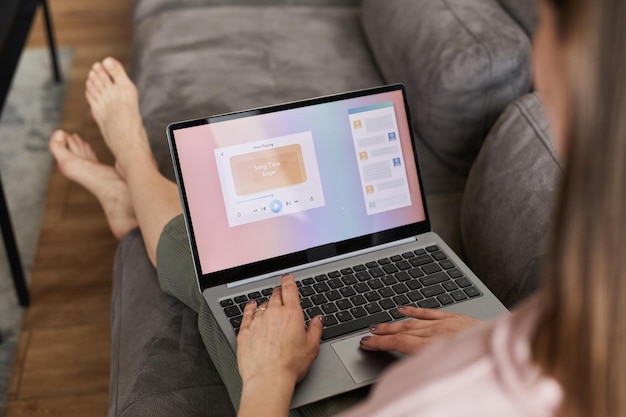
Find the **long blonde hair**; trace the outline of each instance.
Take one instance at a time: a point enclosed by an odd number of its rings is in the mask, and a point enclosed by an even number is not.
[[[533,344],[534,358],[542,369],[561,383],[565,396],[560,416],[626,417],[626,0],[547,0],[556,11],[561,38],[568,49],[571,95],[565,173],[555,217],[552,237],[544,270],[544,303],[546,311],[538,327]]]

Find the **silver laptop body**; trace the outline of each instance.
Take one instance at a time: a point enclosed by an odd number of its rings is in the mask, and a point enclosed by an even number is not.
[[[241,310],[249,298],[265,301],[284,273],[292,273],[298,284],[306,320],[320,313],[327,317],[320,353],[305,379],[296,388],[292,404],[294,408],[373,383],[399,354],[365,352],[358,347],[370,324],[401,319],[395,307],[399,304],[436,308],[488,320],[508,311],[435,232],[431,230],[404,86],[397,84],[171,124],[167,131],[200,290],[234,351]]]

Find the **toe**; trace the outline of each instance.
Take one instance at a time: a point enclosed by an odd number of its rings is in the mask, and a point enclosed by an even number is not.
[[[113,80],[113,82],[118,82],[128,80],[128,77],[124,68],[120,62],[114,58],[108,57],[103,60],[103,65],[106,70]]]
[[[90,77],[94,76],[93,77],[94,81],[98,82],[98,85],[104,88],[113,83],[108,73],[105,69],[101,63],[98,62],[94,64],[90,73]]]
[[[51,136],[49,143],[49,148],[54,157],[58,160],[63,159],[66,154],[68,153],[67,142],[68,137],[67,133],[61,130],[56,130]]]

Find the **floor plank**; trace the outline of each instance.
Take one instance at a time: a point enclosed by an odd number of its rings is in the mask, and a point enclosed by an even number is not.
[[[106,393],[94,393],[96,394],[63,396],[27,401],[15,401],[11,402],[5,411],[4,417],[39,417],[43,416],[56,417],[103,417],[107,415],[107,403],[108,399]]]

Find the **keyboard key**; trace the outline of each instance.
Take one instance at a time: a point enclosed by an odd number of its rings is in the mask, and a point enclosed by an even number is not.
[[[248,299],[245,295],[241,295],[234,298],[235,303],[241,304],[239,303],[245,303]]]
[[[336,312],[335,316],[339,321],[339,322],[343,323],[354,319],[350,311],[341,311],[337,313]]]
[[[407,259],[415,257],[415,254],[412,252],[406,252],[402,254],[402,257],[405,259]]]
[[[338,271],[333,271],[328,273],[329,278],[337,278],[341,276],[341,273]]]
[[[383,287],[385,285],[378,279],[373,279],[367,282],[371,289],[378,289]]]
[[[363,271],[356,273],[355,276],[359,281],[366,281],[372,278],[372,276],[366,271]]]
[[[399,295],[394,297],[393,296],[393,300],[396,304],[397,305],[406,305],[410,304],[410,300],[404,295]]]
[[[272,295],[273,291],[273,288],[266,288],[261,291],[262,295],[267,297]]]
[[[390,259],[393,262],[397,262],[402,260],[403,258],[399,255],[393,255],[395,256],[391,256]]]
[[[316,281],[312,278],[307,278],[301,281],[305,285],[309,286],[314,284],[315,282]]]
[[[356,272],[358,272],[366,270],[366,266],[365,265],[359,264],[354,266],[353,269]]]
[[[437,284],[422,289],[421,291],[422,293],[426,298],[435,296],[441,294],[445,293],[445,291],[441,285]]]
[[[378,260],[378,264],[382,266],[382,265],[386,265],[391,263],[391,261],[393,261],[388,258],[383,258]]]
[[[329,301],[335,301],[343,297],[341,295],[338,291],[334,290],[328,291],[330,292],[325,293],[326,296]]]
[[[323,274],[315,276],[315,281],[320,282],[328,280],[328,276],[326,274]]]
[[[423,276],[425,275],[423,271],[420,268],[416,267],[407,271],[409,275],[410,275],[414,278],[418,278]]]
[[[395,295],[395,294],[392,289],[388,287],[385,287],[378,290],[379,294],[384,298],[389,298]]]
[[[449,275],[453,278],[458,278],[463,277],[463,274],[457,269],[454,269],[447,271]]]
[[[300,300],[301,308],[304,310],[313,306],[313,304],[310,300],[309,298],[301,298]]]
[[[220,305],[223,307],[233,306],[234,304],[233,300],[231,299],[227,299],[220,301]]]
[[[425,300],[424,300],[417,303],[419,307],[424,308],[436,308],[440,307],[440,306],[439,302],[435,299],[434,298],[430,298]]]
[[[437,245],[433,245],[425,248],[427,252],[435,252],[440,250],[440,249]]]
[[[450,295],[457,301],[459,301],[464,300],[468,298],[466,294],[461,290],[457,290],[450,293]]]
[[[367,304],[364,307],[366,311],[370,314],[374,314],[378,312],[382,311],[382,308],[375,302]]]
[[[326,315],[334,313],[338,311],[339,311],[335,304],[333,303],[328,303],[323,305],[322,304],[321,308]]]
[[[340,271],[342,275],[348,275],[353,273],[354,271],[353,272],[352,268],[343,268],[345,269],[341,269]]]
[[[310,286],[306,286],[301,288],[300,287],[299,291],[302,297],[307,297],[311,296],[315,294],[315,290]]]
[[[418,249],[414,251],[415,255],[418,256],[424,255],[428,252],[425,251],[425,249]]]
[[[453,281],[446,281],[442,283],[442,285],[446,291],[450,292],[455,290],[459,288]]]
[[[364,295],[367,300],[371,302],[377,301],[381,299],[381,297],[378,292],[374,291],[373,291],[365,294]]]
[[[351,287],[344,287],[339,290],[341,294],[345,297],[349,297],[355,295],[356,293],[356,291]]]
[[[347,310],[353,307],[352,303],[347,299],[341,299],[336,302],[336,306],[341,310]]]
[[[357,306],[362,305],[367,303],[367,300],[361,295],[355,295],[357,296],[350,297],[350,300],[354,306]]]
[[[389,275],[382,278],[382,282],[386,285],[390,286],[395,284],[398,283],[398,282],[395,277]]]
[[[322,294],[316,294],[312,296],[311,297],[311,301],[316,305],[320,305],[324,304],[328,302],[327,298]]]
[[[352,285],[358,282],[355,276],[351,274],[343,277],[341,279],[345,285]]]
[[[386,312],[383,311],[378,313],[353,320],[350,318],[346,320],[342,320],[339,316],[341,314],[351,314],[348,312],[340,312],[336,314],[338,320],[343,323],[330,327],[325,327],[322,334],[322,340],[327,340],[339,336],[360,330],[368,328],[368,326],[374,323],[383,323],[391,320],[391,316]]]
[[[399,269],[404,271],[412,268],[412,266],[408,261],[404,260],[397,262],[396,265]]]
[[[236,329],[240,328],[242,319],[242,316],[236,316],[238,317],[231,318],[230,321],[232,326]]]
[[[441,260],[447,259],[447,257],[443,252],[439,251],[431,253],[432,258],[438,261],[443,261]]]
[[[365,283],[358,283],[353,286],[356,292],[361,294],[370,291],[370,287]]]
[[[407,287],[411,290],[416,290],[422,287],[422,284],[416,279],[414,279],[407,282],[406,283]]]
[[[405,317],[396,309],[391,309],[393,310],[389,310],[389,312],[391,315],[393,319],[399,319]]]
[[[231,318],[237,316],[239,316],[241,313],[240,309],[236,306],[230,306],[224,309],[224,311],[227,317]]]
[[[431,263],[433,264],[428,264],[422,267],[422,270],[427,274],[433,274],[437,272],[442,271],[442,268],[436,263]]]
[[[378,262],[374,261],[369,261],[371,262],[368,262],[364,265],[368,268],[374,268],[379,266]]]
[[[301,288],[303,285],[301,281],[296,281],[296,286],[299,288]]]
[[[397,306],[391,299],[384,299],[379,302],[379,304],[383,309],[388,310]]]
[[[461,277],[463,278],[460,278],[455,281],[458,286],[462,288],[468,287],[472,285],[471,281],[467,278],[465,277]]]
[[[419,280],[424,286],[428,286],[439,283],[449,280],[449,276],[443,272],[442,272],[431,275],[419,279]]]
[[[411,279],[411,277],[406,271],[402,271],[395,274],[394,275],[395,278],[400,282],[402,282],[407,281]]]
[[[481,294],[479,290],[472,286],[471,287],[465,288],[464,291],[468,296],[472,298],[475,297],[480,296]]]
[[[270,300],[266,297],[261,297],[263,298],[260,298],[256,300],[257,304],[258,305],[262,305],[264,303],[269,301]]]
[[[241,312],[242,314],[247,304],[247,302],[244,303],[242,303],[238,305],[239,309]]]
[[[335,278],[328,281],[328,284],[330,288],[335,289],[340,288],[344,286],[343,282],[340,279],[336,278]]]
[[[451,261],[447,259],[442,261],[441,260],[440,265],[441,267],[446,270],[450,269],[455,268],[455,264]]]
[[[325,326],[332,326],[338,324],[338,320],[336,319],[334,315],[327,315],[329,316],[324,316],[326,317]]]
[[[449,295],[447,294],[443,294],[438,296],[437,295],[437,299],[442,305],[446,305],[454,303],[454,299]]]
[[[319,315],[323,315],[323,311],[318,307],[313,307],[308,309],[307,308],[306,312],[309,318],[311,319]]]
[[[418,256],[410,259],[409,262],[413,267],[416,267],[428,264],[434,262],[434,261],[430,255],[427,254],[425,255]]]
[[[402,294],[408,292],[409,290],[405,284],[403,283],[398,283],[400,284],[393,285],[392,288],[396,294]]]
[[[322,293],[330,290],[330,288],[326,282],[319,282],[313,285],[313,287],[317,293]]]
[[[363,317],[367,315],[367,311],[363,308],[365,307],[358,306],[350,310],[350,313],[356,318],[358,318]]]
[[[378,268],[373,268],[369,270],[369,274],[370,273],[372,277],[377,278],[381,277],[385,275],[384,271],[380,268],[376,267]]]
[[[408,298],[412,301],[418,301],[424,299],[423,295],[418,291],[412,291],[407,294]]]
[[[389,274],[393,274],[399,271],[399,269],[393,264],[387,264],[389,265],[384,265],[382,268],[385,273]]]

